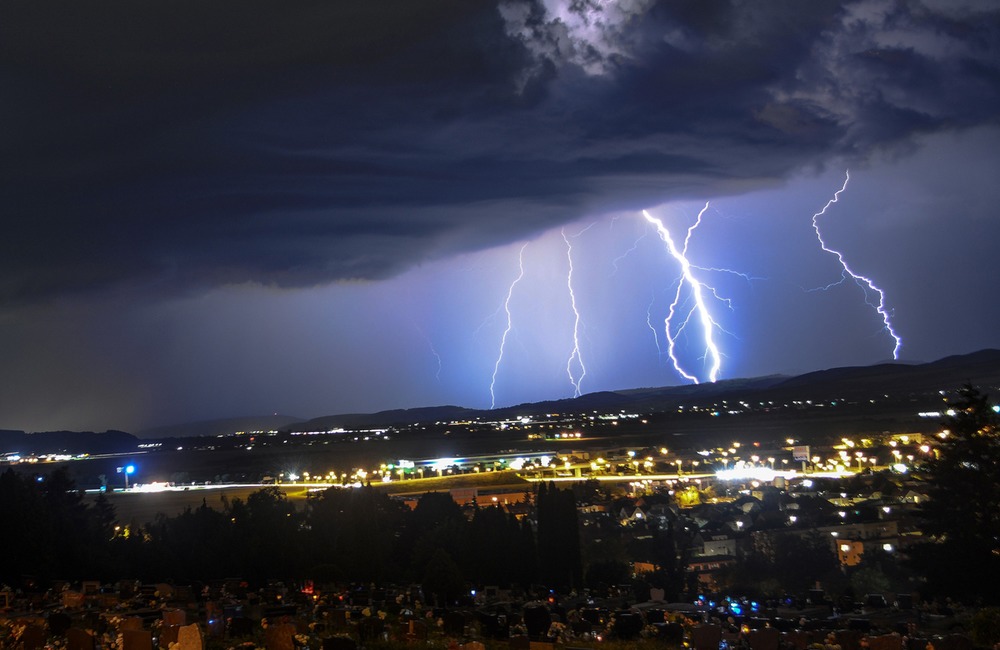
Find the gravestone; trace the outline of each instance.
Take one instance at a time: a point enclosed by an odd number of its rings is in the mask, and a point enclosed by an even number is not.
[[[793,630],[783,633],[783,639],[786,645],[795,650],[805,650],[812,642],[812,636],[806,632]]]
[[[128,630],[142,630],[144,626],[143,623],[143,619],[138,617],[130,617],[123,620],[120,625],[120,630],[124,632]]]
[[[367,617],[358,622],[358,631],[359,641],[364,645],[371,641],[378,640],[384,630],[384,624],[381,619],[373,617]]]
[[[334,636],[332,637],[327,637],[322,639],[322,650],[357,650],[357,644],[355,640],[351,638],[343,636]]]
[[[250,636],[253,634],[255,626],[253,620],[247,617],[234,617],[230,622],[228,629],[229,636],[233,638],[238,638]]]
[[[62,606],[65,608],[78,608],[83,606],[84,600],[84,595],[79,592],[68,590],[63,592],[62,593]]]
[[[644,625],[642,618],[638,614],[623,613],[616,616],[615,622],[612,629],[612,633],[616,639],[623,640],[630,640],[638,637]]]
[[[870,636],[866,638],[870,650],[903,650],[902,645],[902,636],[890,634],[888,635]]]
[[[294,625],[278,623],[269,625],[265,630],[265,646],[267,650],[294,650],[294,635],[295,629]]]
[[[163,622],[164,625],[174,625],[181,626],[186,625],[186,614],[184,610],[178,609],[169,609],[162,612]]]
[[[69,615],[62,612],[54,612],[48,616],[47,624],[49,635],[54,636],[65,636],[72,625],[72,620]]]
[[[169,648],[170,644],[177,643],[180,626],[178,625],[164,625],[160,631],[157,644],[159,648]]]
[[[950,634],[931,641],[936,650],[971,650],[973,646],[971,639],[963,634]]]
[[[197,623],[179,627],[177,640],[178,646],[177,650],[203,650],[203,639],[201,631]]]
[[[526,635],[515,635],[510,637],[509,642],[508,642],[510,650],[530,650],[531,644],[530,638]]]
[[[86,630],[79,628],[71,628],[66,632],[67,640],[67,650],[95,650],[96,645],[94,635]]]
[[[862,631],[857,629],[849,629],[847,630],[838,630],[834,632],[836,643],[840,645],[842,650],[860,650],[860,640],[864,635]],[[864,620],[870,629],[870,622],[866,619],[849,619],[849,625],[856,620]]]
[[[545,636],[551,624],[551,615],[548,608],[543,605],[526,605],[523,611],[523,621],[530,638],[535,639]]]
[[[122,629],[123,643],[122,650],[152,650],[152,634],[150,630],[136,629]]]
[[[684,627],[679,623],[671,622],[658,624],[657,632],[658,630],[657,638],[666,643],[678,647],[682,647],[684,636]]]
[[[780,633],[776,628],[771,627],[751,631],[748,635],[748,639],[751,650],[778,650],[780,642]]]
[[[460,612],[450,611],[445,614],[443,621],[443,630],[446,635],[451,636],[460,636],[464,635],[465,629],[465,616]]]
[[[37,624],[28,624],[22,633],[21,638],[22,650],[38,650],[44,647],[48,636],[45,628]]]
[[[718,650],[722,637],[722,630],[720,626],[716,625],[699,625],[691,629],[691,646],[696,650]]]
[[[410,620],[408,623],[407,639],[411,641],[417,641],[426,640],[428,635],[428,629],[425,622],[418,620]]]

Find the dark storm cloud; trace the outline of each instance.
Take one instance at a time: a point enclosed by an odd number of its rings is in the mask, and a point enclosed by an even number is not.
[[[905,147],[916,133],[995,122],[1000,104],[1000,9],[950,3],[654,2],[422,2],[354,2],[5,3],[0,12],[0,146],[4,152],[0,197],[5,219],[0,255],[0,299],[11,302],[129,282],[170,290],[249,280],[294,287],[343,278],[383,278],[426,259],[510,241],[589,211],[640,207],[676,196],[734,191],[840,155],[861,159],[878,147]]]

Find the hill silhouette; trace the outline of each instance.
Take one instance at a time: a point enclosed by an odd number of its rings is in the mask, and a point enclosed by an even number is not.
[[[323,416],[307,420],[277,415],[222,419],[144,430],[137,436],[122,431],[92,432],[59,431],[30,433],[0,429],[0,453],[45,454],[57,453],[80,454],[126,453],[135,450],[140,440],[227,435],[238,431],[275,430],[288,432],[329,431],[339,429],[379,428],[420,423],[467,421],[493,421],[556,413],[630,412],[651,414],[676,412],[679,406],[708,406],[725,402],[733,404],[738,402],[788,404],[797,400],[867,402],[892,396],[895,412],[913,414],[919,409],[940,407],[944,396],[969,382],[989,394],[1000,389],[1000,349],[987,349],[968,354],[950,356],[928,363],[881,363],[870,366],[830,368],[792,377],[778,376],[724,380],[711,384],[637,388],[589,393],[579,397],[522,404],[490,410],[449,405]]]
[[[368,414],[331,415],[300,422],[291,426],[291,431],[323,431],[337,428],[376,427],[415,423],[466,420],[498,420],[554,413],[608,412],[616,410],[651,413],[674,410],[683,405],[706,405],[726,400],[733,403],[742,400],[785,402],[791,400],[866,400],[890,394],[898,397],[921,396],[929,400],[940,400],[941,391],[952,391],[966,383],[978,385],[988,392],[1000,387],[1000,350],[988,349],[968,354],[951,356],[928,363],[883,363],[871,366],[845,367],[822,370],[791,377],[779,376],[724,380],[709,384],[630,389],[589,393],[579,397],[522,404],[489,410],[447,406],[391,410]]]

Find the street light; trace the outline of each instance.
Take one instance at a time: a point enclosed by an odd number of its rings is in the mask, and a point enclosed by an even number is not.
[[[125,479],[125,490],[129,490],[129,476],[135,472],[135,467],[132,463],[123,468],[123,471]]]

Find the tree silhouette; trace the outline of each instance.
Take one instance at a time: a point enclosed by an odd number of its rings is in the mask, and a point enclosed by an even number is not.
[[[367,487],[354,490],[330,489],[309,500],[309,522],[311,529],[308,547],[315,565],[334,565],[340,570],[342,579],[359,581],[388,580],[399,574],[399,555],[394,552],[394,541],[397,531],[401,530],[406,506],[371,488]]]
[[[945,422],[937,453],[926,460],[920,472],[926,482],[928,499],[920,508],[922,532],[931,540],[911,551],[914,567],[927,577],[927,591],[956,596],[966,601],[971,596],[996,601],[1000,599],[994,587],[1000,575],[1000,422],[987,397],[968,383],[960,390],[958,399],[950,404],[952,414]]]
[[[575,499],[572,490],[559,490],[554,485],[542,483],[539,488],[537,503],[537,543],[539,563],[539,575],[545,584],[558,588],[574,588],[582,586],[582,567],[579,525]]]

